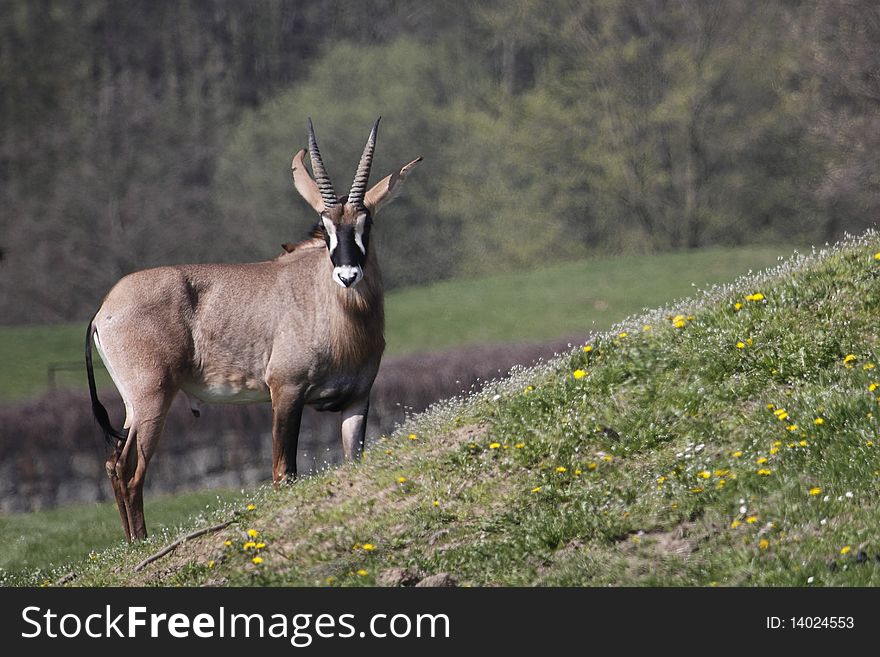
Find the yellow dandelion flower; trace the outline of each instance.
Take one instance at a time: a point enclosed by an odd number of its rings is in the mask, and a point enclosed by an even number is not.
[[[744,298],[748,301],[756,302],[759,301],[763,300],[765,298],[763,294],[759,292],[749,295],[748,295]]]
[[[263,563],[263,558],[259,556],[255,556],[252,560],[252,563],[256,565]]]
[[[711,473],[708,471],[703,470],[705,471],[700,471],[697,476],[703,479],[708,479],[711,477]]]
[[[728,469],[716,469],[713,474],[717,477],[721,477],[726,476],[730,473]]]
[[[742,523],[740,520],[736,519],[731,522],[730,528],[735,529],[741,525]]]
[[[266,547],[266,543],[264,542],[259,542],[254,545],[255,549],[263,549]]]
[[[760,465],[764,464],[768,462],[768,459],[765,457],[761,457],[757,459],[756,460],[756,464]]]
[[[623,332],[619,333],[619,335],[620,338],[624,338],[628,336],[628,333],[626,332]]]
[[[744,342],[740,341],[738,341],[735,346],[736,346],[737,349],[744,349],[746,345],[745,344]]]
[[[757,474],[763,476],[768,476],[772,474],[772,470],[765,468],[761,468],[756,471]]]
[[[741,451],[734,451],[731,455],[735,458],[740,458],[743,454],[743,452]]]
[[[695,487],[689,490],[693,493],[698,493],[703,492],[703,488],[701,487]]]
[[[667,482],[667,478],[664,476],[660,476],[657,480],[658,483],[661,484],[665,483],[666,480]]]
[[[768,549],[769,545],[769,541],[766,539],[761,539],[758,544],[759,549],[763,550]]]
[[[397,483],[400,484],[402,484],[406,482],[407,481],[406,477],[400,476],[397,479]]]
[[[840,549],[840,554],[843,555],[847,554],[851,551],[851,547],[850,545],[846,545]]]
[[[679,315],[674,316],[672,320],[673,323],[682,322],[686,319],[684,315],[679,314]]]
[[[874,442],[872,440],[868,440],[866,443],[867,447],[868,445],[869,447],[874,445]]]
[[[527,393],[534,391],[534,386],[530,385],[525,388],[524,387],[524,392]]]
[[[251,511],[255,510],[256,509],[256,505],[251,503],[246,506],[246,510]]]
[[[433,504],[434,507],[439,507],[440,505],[440,504],[439,500],[434,500],[432,504]]]
[[[716,484],[716,489],[719,490],[723,489],[726,484],[726,480],[724,479],[719,479],[717,483]]]
[[[334,583],[336,579],[333,575],[329,576],[325,579],[325,583],[328,585],[330,585]]]
[[[868,388],[870,392],[874,392],[879,386],[880,388],[880,384],[876,383],[877,382],[872,382],[869,386]]]
[[[365,551],[373,551],[376,549],[374,544],[370,543],[364,543],[361,548]]]
[[[357,575],[363,577],[368,575],[368,571],[367,570],[362,568],[362,569],[357,570],[356,573]]]
[[[876,252],[873,259],[880,260],[880,252]]]
[[[644,332],[648,332],[652,331],[652,326],[647,324],[643,325],[643,330]]]
[[[214,560],[210,560],[207,567],[213,569],[215,565],[215,561]]]
[[[783,410],[780,410],[775,413],[777,418],[781,421],[782,421],[786,420],[789,416],[787,412]]]
[[[808,441],[804,440],[800,440],[798,444],[802,447],[805,447],[809,445]]]
[[[556,472],[559,473],[565,473],[567,470],[567,468],[563,466],[559,466],[556,468]]]
[[[572,374],[573,377],[577,380],[583,379],[587,374],[586,370],[580,369],[576,369]]]
[[[739,311],[743,306],[744,305],[740,302],[736,302],[733,306],[735,311]]]
[[[255,548],[256,544],[254,541],[248,541],[243,544],[242,549],[246,551],[250,549]]]
[[[817,496],[822,493],[822,489],[819,487],[813,487],[808,490],[810,496]]]
[[[523,449],[525,446],[525,444],[521,442],[514,444],[515,449]]]
[[[591,463],[588,463],[587,468],[589,470],[595,470],[597,467],[597,463],[593,462],[589,462]]]
[[[777,440],[773,442],[773,447],[780,447],[782,444],[782,442]]]
[[[786,427],[787,430],[791,432],[796,431],[800,428],[797,424],[791,424]]]
[[[848,354],[844,357],[843,362],[845,364],[849,364],[856,360],[856,356],[853,354]]]
[[[580,469],[575,469],[574,471],[574,475],[577,476],[583,475],[582,474],[582,470]]]
[[[536,493],[540,492],[541,488],[541,486],[537,486],[532,489],[531,490],[532,493]]]
[[[867,370],[865,371],[871,370],[875,368],[875,365],[872,363],[870,362],[863,365],[863,370]]]
[[[825,421],[822,417],[818,417],[813,420],[815,425],[820,426],[818,425],[823,425]]]
[[[757,522],[759,516],[753,515],[752,516],[748,516],[745,521],[749,524],[753,524]]]
[[[501,443],[497,442],[493,442],[489,445],[489,449],[497,449],[501,447]]]
[[[231,547],[232,545],[232,541],[230,540],[225,540],[223,544],[227,547]]]
[[[582,348],[585,353],[589,353],[593,350],[593,346],[591,345],[586,345]]]
[[[754,341],[750,338],[748,338],[746,339],[746,343],[748,346],[752,346],[753,342]]]
[[[415,433],[411,433],[408,437],[409,440],[413,441],[417,439],[417,435]]]
[[[676,328],[683,328],[686,324],[684,320],[682,319],[678,319],[680,320],[674,320],[672,325]]]
[[[252,529],[248,529],[246,533],[251,538],[256,538],[259,534],[258,530]]]

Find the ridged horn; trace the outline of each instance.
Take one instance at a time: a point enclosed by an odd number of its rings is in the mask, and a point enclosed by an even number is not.
[[[372,129],[366,144],[362,155],[349,193],[347,203],[356,207],[362,208],[368,182],[377,135],[378,127],[381,117],[381,115],[375,122]]]
[[[314,179],[317,184],[326,208],[330,208],[338,204],[338,198],[335,192],[331,181],[325,169],[317,143],[311,118],[308,119],[309,133],[309,152]]]

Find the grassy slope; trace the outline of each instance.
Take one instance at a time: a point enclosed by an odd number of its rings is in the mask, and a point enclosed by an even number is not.
[[[279,491],[254,491],[255,510],[245,511],[238,502],[237,523],[222,533],[195,540],[137,576],[130,571],[137,561],[160,546],[162,541],[106,551],[92,561],[74,565],[80,584],[177,583],[369,585],[383,580],[394,567],[426,573],[450,572],[459,582],[477,585],[712,585],[880,585],[877,493],[880,485],[876,380],[880,379],[876,319],[880,306],[880,235],[871,234],[835,249],[625,323],[596,338],[589,353],[579,350],[541,368],[523,371],[482,395],[439,406],[369,452],[365,463],[333,470]],[[256,548],[244,549],[248,528],[259,533],[261,564],[251,562]],[[759,291],[764,299],[744,299]]]
[[[473,281],[452,281],[425,288],[400,290],[387,296],[387,335],[389,355],[468,344],[544,340],[607,327],[624,316],[691,292],[691,283],[704,285],[728,280],[750,269],[760,269],[775,262],[779,251],[773,248],[713,249],[709,250],[638,257],[602,258],[556,266],[542,271],[490,277]],[[23,398],[42,392],[46,385],[48,363],[57,362],[81,363],[85,322],[68,325],[31,327],[0,327],[0,401]],[[58,373],[59,384],[84,387],[85,375],[81,369]],[[101,385],[110,385],[104,371],[98,371]]]

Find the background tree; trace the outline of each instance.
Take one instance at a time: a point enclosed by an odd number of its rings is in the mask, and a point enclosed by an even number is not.
[[[293,196],[289,173],[290,156],[303,144],[305,117],[313,115],[335,182],[344,187],[373,117],[384,115],[376,170],[386,170],[419,153],[427,158],[404,198],[390,209],[377,236],[390,286],[419,284],[445,277],[527,268],[595,252],[650,251],[777,240],[787,245],[829,240],[872,224],[880,207],[877,167],[880,12],[869,0],[817,3],[663,0],[431,2],[405,0],[236,3],[231,0],[168,3],[110,0],[13,0],[0,4],[0,296],[0,315],[6,323],[84,319],[116,278],[135,269],[172,262],[249,260],[274,256],[280,242],[298,238],[313,220]]]

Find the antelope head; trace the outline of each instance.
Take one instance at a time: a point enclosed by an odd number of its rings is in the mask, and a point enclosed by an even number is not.
[[[419,157],[367,190],[380,117],[374,124],[360,159],[351,188],[347,196],[338,197],[322,162],[311,119],[309,119],[309,155],[314,178],[310,176],[304,165],[305,150],[301,150],[293,157],[292,172],[295,188],[319,215],[318,229],[324,238],[333,267],[332,280],[344,288],[355,287],[363,278],[368,255],[370,231],[373,215],[398,192],[409,171],[423,158]]]

